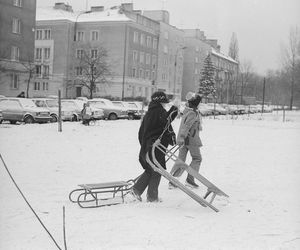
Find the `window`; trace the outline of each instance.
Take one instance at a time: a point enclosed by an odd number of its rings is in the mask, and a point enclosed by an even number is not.
[[[153,42],[152,46],[153,44],[153,49],[157,49],[157,39],[155,38],[153,38]]]
[[[146,54],[146,64],[150,65],[148,64],[150,64],[151,57],[150,59],[150,54]]]
[[[92,49],[91,52],[91,58],[95,59],[96,57],[97,59],[98,54],[98,50],[96,49]]]
[[[163,61],[164,59],[163,63],[164,61],[164,66],[167,66],[168,64],[168,60],[167,56],[164,56],[164,57]]]
[[[137,62],[138,60],[138,52],[137,51],[133,51],[133,62]]]
[[[144,78],[144,70],[143,69],[139,69],[139,76],[140,78]]]
[[[81,76],[82,74],[82,67],[76,67],[76,76]]]
[[[152,71],[152,80],[155,80],[155,71]]]
[[[84,39],[84,32],[82,31],[78,31],[76,35],[76,41],[83,41]]]
[[[34,85],[34,89],[35,91],[40,90],[40,82],[35,82]]]
[[[44,40],[50,40],[51,38],[51,30],[49,29],[45,29],[44,32],[44,38],[43,36]]]
[[[136,68],[132,68],[132,77],[137,77],[137,72]]]
[[[150,72],[151,71],[147,70],[145,72],[145,77],[146,79],[150,79]]]
[[[46,102],[42,100],[36,100],[34,101],[36,105],[36,106],[41,107],[47,107]]]
[[[168,74],[164,73],[162,73],[162,80],[166,81],[167,79],[168,81]]]
[[[41,65],[36,65],[35,67],[35,71],[37,76],[41,76],[41,72],[42,70]]]
[[[165,31],[164,34],[164,38],[167,39],[169,38],[169,35],[167,31]]]
[[[13,0],[13,5],[18,7],[22,7],[22,0]]]
[[[43,90],[48,90],[48,82],[43,82]]]
[[[98,41],[99,39],[99,32],[97,31],[91,31],[91,40],[94,41]]]
[[[18,34],[22,33],[21,32],[21,20],[16,18],[13,18],[12,25],[12,32]]]
[[[156,57],[157,59],[156,55],[152,55],[152,68],[155,69],[156,67]]]
[[[49,65],[44,65],[43,68],[43,77],[49,77],[49,69],[50,69]]]
[[[139,33],[135,31],[134,34],[133,41],[134,43],[138,43],[139,41]]]
[[[42,58],[42,48],[36,48],[35,51],[35,59],[37,60],[41,60]]]
[[[76,52],[76,58],[80,58],[78,59],[83,58],[84,52],[82,49],[77,49]]]
[[[140,43],[141,45],[145,45],[145,34],[141,34],[141,39]]]
[[[168,52],[168,46],[166,45],[164,45],[164,49],[163,52],[167,54]]]
[[[18,75],[14,73],[12,74],[11,75],[11,88],[14,89],[18,89],[19,87],[19,75]]]
[[[19,48],[15,46],[12,46],[11,49],[11,60],[13,60],[18,61],[19,59]]]
[[[50,57],[50,48],[44,48],[44,59],[49,59]]]
[[[149,36],[147,36],[147,47],[151,48],[151,37]]]
[[[36,38],[34,39],[38,40],[42,40],[43,36],[42,38],[43,32],[44,31],[39,29],[37,30],[36,31]]]
[[[140,63],[144,63],[144,52],[140,52]]]

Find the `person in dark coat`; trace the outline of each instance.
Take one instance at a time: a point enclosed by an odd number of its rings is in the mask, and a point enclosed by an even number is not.
[[[144,170],[143,174],[139,178],[132,189],[132,195],[141,201],[141,196],[147,187],[147,202],[155,202],[159,201],[158,196],[158,187],[161,179],[161,175],[153,170],[151,166],[146,161],[146,156],[147,152],[151,152],[153,144],[162,134],[167,124],[175,119],[178,113],[178,109],[176,106],[172,106],[168,112],[164,109],[163,105],[169,101],[165,93],[157,91],[151,97],[151,101],[149,105],[148,110],[144,117],[139,130],[138,135],[139,142],[141,146],[139,154],[139,161]],[[167,147],[176,143],[176,138],[172,126],[170,125],[161,138],[161,144]],[[166,169],[165,153],[155,149],[155,157],[162,167]]]

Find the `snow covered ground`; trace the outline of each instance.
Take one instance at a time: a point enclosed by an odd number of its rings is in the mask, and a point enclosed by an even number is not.
[[[94,126],[87,127],[79,123],[64,122],[62,133],[57,132],[57,124],[44,124],[20,125],[0,124],[0,151],[13,176],[34,209],[63,250],[63,234],[62,223],[63,205],[66,209],[66,224],[67,246],[69,250],[118,249],[179,249],[300,249],[300,112],[287,113],[286,122],[282,122],[282,113],[242,116],[233,121],[230,117],[204,118],[204,129],[201,135],[204,145],[202,149],[203,161],[200,172],[230,196],[226,198],[217,197],[213,204],[220,210],[219,214],[201,206],[179,190],[169,190],[167,181],[163,178],[159,190],[163,203],[128,203],[121,205],[90,209],[82,209],[68,200],[68,194],[77,184],[126,180],[137,177],[142,171],[137,159],[139,148],[137,136],[140,121],[101,121]],[[19,194],[9,177],[1,161],[0,164],[0,250],[37,250],[58,249],[36,219]],[[180,120],[176,120],[173,127],[177,131]],[[201,187],[197,192],[202,194],[205,190]],[[172,163],[168,162],[168,171]],[[184,182],[185,174],[180,179]]]

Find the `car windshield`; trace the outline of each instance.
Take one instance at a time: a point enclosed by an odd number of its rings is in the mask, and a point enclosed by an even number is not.
[[[38,107],[36,105],[32,100],[28,99],[22,99],[20,100],[23,107],[26,108],[34,108]]]
[[[91,101],[89,102],[91,107],[100,108],[104,107],[105,106],[106,106],[104,102],[100,101]]]
[[[71,108],[76,109],[77,108],[75,104],[73,102],[67,101],[63,101],[62,104],[63,107],[67,108]]]
[[[58,107],[58,101],[56,100],[46,100],[47,105],[50,107]]]

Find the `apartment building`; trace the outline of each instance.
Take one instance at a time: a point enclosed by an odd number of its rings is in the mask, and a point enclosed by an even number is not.
[[[216,39],[207,39],[203,31],[196,29],[184,29],[184,39],[186,48],[184,51],[184,60],[183,71],[182,98],[190,91],[194,92],[198,91],[199,83],[203,66],[204,61],[208,54],[210,54],[212,59],[213,64],[215,68],[216,85],[218,97],[218,102],[230,102],[233,95],[233,87],[236,82],[238,71],[238,62],[234,60],[225,54],[221,53],[221,49]]]
[[[186,48],[184,41],[184,32],[174,26],[170,25],[169,20],[169,13],[164,10],[154,10],[150,11],[143,11],[143,15],[148,17],[159,22],[160,24],[160,33],[158,49],[158,62],[157,77],[156,82],[158,90],[165,92],[168,95],[174,97],[181,97],[182,86],[183,64],[183,53]]]
[[[37,72],[40,72],[41,78],[48,77],[48,88],[46,91],[41,89],[36,92],[34,96],[45,96],[55,94],[57,89],[61,89],[63,97],[72,98],[79,96],[88,96],[88,91],[82,84],[82,70],[78,62],[82,54],[87,50],[92,54],[97,55],[99,48],[105,48],[108,54],[108,60],[112,74],[108,77],[106,82],[96,82],[96,86],[93,93],[93,97],[110,96],[122,98],[143,96],[149,99],[152,93],[157,89],[156,84],[158,52],[159,22],[150,19],[144,16],[138,11],[133,10],[133,4],[122,4],[122,6],[106,9],[102,6],[93,6],[90,11],[80,12],[74,12],[71,6],[61,3],[57,3],[54,7],[38,9],[37,11],[35,51],[35,57],[37,64]]]
[[[24,91],[26,95],[30,95],[32,90],[27,88],[28,84],[32,80],[30,74],[33,65],[34,45],[34,36],[36,7],[36,0],[1,0],[0,5],[0,94],[7,96],[17,96],[20,92]]]

